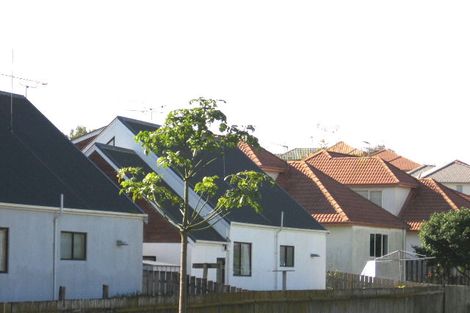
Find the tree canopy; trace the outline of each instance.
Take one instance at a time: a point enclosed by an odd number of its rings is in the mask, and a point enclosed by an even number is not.
[[[236,125],[229,125],[225,114],[218,109],[218,100],[199,98],[189,101],[193,107],[173,111],[169,113],[163,125],[154,131],[142,131],[136,137],[136,141],[141,144],[146,155],[152,153],[158,156],[157,162],[158,166],[170,168],[177,173],[183,182],[183,190],[177,195],[165,185],[162,178],[155,172],[145,173],[139,168],[123,168],[119,170],[118,175],[122,187],[121,192],[131,195],[134,200],[143,198],[156,204],[156,207],[167,220],[179,230],[181,239],[179,306],[179,312],[186,312],[186,302],[186,266],[188,233],[206,228],[221,219],[233,209],[244,207],[250,207],[260,213],[262,209],[259,190],[264,183],[272,183],[271,179],[260,171],[252,171],[248,170],[230,174],[225,177],[200,175],[206,167],[224,154],[227,149],[235,149],[241,140],[253,146],[258,146],[258,140],[250,133],[255,130],[252,126],[240,127]],[[161,210],[169,203],[178,205],[182,220],[172,220]],[[189,193],[190,183],[195,193],[200,197],[196,207],[189,207]],[[222,191],[219,190],[222,183],[229,186]],[[207,204],[211,199],[212,207],[208,211]]]
[[[465,276],[470,267],[470,209],[466,208],[462,208],[459,210],[453,210],[446,212],[438,213],[434,213],[431,217],[422,227],[419,233],[420,238],[422,243],[422,247],[417,247],[416,251],[421,254],[431,257],[435,257],[434,264],[438,265],[444,272],[448,273],[450,269],[454,268]]]
[[[69,139],[72,140],[76,138],[80,137],[88,133],[88,131],[86,127],[81,125],[77,125],[75,129],[71,129],[69,135]]]

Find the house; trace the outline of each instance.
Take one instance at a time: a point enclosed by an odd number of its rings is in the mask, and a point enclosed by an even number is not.
[[[372,156],[376,156],[384,160],[403,171],[407,172],[415,170],[422,167],[422,165],[402,156],[398,154],[394,151],[390,149],[383,149],[381,150],[376,152],[372,154]]]
[[[419,180],[419,185],[411,192],[400,213],[399,216],[408,226],[406,237],[406,251],[414,251],[413,247],[420,245],[418,234],[424,222],[429,219],[432,214],[436,212],[444,212],[452,210],[457,210],[463,207],[470,208],[470,197],[452,189],[437,181],[432,178],[424,178]]]
[[[66,299],[87,298],[98,298],[102,296],[103,285],[109,286],[109,296],[140,292],[142,282],[142,238],[143,226],[146,215],[126,197],[118,195],[118,190],[100,170],[91,162],[23,96],[0,92],[0,141],[3,148],[0,157],[0,231],[0,301],[57,300],[59,287],[65,287]]]
[[[443,166],[432,169],[422,174],[422,178],[431,178],[443,184],[448,187],[463,193],[470,195],[470,165],[464,162],[456,160]]]
[[[287,289],[325,289],[326,230],[283,190],[277,186],[264,186],[260,191],[263,210],[259,215],[249,208],[235,209],[217,223],[209,225],[205,232],[191,232],[188,247],[188,266],[190,274],[200,277],[204,274],[201,269],[193,268],[200,264],[225,264],[222,283],[251,290],[282,290],[283,275],[287,275]],[[167,185],[177,195],[182,196],[182,179],[170,168],[157,167],[157,156],[153,154],[146,155],[134,138],[141,130],[156,130],[158,125],[118,116],[90,142],[82,150],[91,160],[112,178],[118,168],[125,166],[138,166],[147,171],[153,171],[159,174]],[[155,204],[142,201],[137,203],[149,216],[149,223],[144,228],[144,255],[149,258],[154,257],[156,261],[174,264],[179,264],[180,245],[174,229],[162,216],[176,222],[182,218],[178,209],[170,206],[159,207]],[[256,164],[239,149],[232,149],[205,168],[203,175],[217,175],[221,177],[243,170],[260,170],[257,165],[269,168],[274,178],[285,170],[286,163],[272,159],[272,164],[258,160]],[[189,197],[191,207],[195,208],[200,197],[191,189]],[[208,279],[216,278],[217,273],[209,270]],[[208,213],[215,204],[210,200],[206,208]],[[159,231],[166,222],[165,230],[169,234],[163,234]],[[253,159],[266,155],[252,154]]]
[[[385,160],[384,154],[371,156],[358,156],[342,153],[352,150],[345,148],[345,143],[340,143],[335,152],[329,150],[321,150],[299,161],[288,161],[288,168],[278,175],[277,182],[319,222],[330,231],[327,241],[327,269],[360,274],[367,262],[391,252],[400,250],[413,252],[413,247],[420,245],[418,233],[423,223],[430,217],[432,213],[458,209],[462,207],[470,207],[469,197],[448,187],[431,178],[417,179]],[[398,165],[404,165],[409,161],[394,158]],[[266,157],[259,163],[266,164],[274,161]],[[263,157],[267,153],[258,153],[258,158]],[[269,167],[264,166],[264,170],[269,172]]]

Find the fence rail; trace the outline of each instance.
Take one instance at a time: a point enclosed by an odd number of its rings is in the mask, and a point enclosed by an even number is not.
[[[355,289],[378,288],[391,288],[399,286],[406,287],[415,287],[424,286],[425,284],[414,282],[405,282],[382,278],[361,275],[349,273],[337,272],[327,272],[326,287],[330,289]]]

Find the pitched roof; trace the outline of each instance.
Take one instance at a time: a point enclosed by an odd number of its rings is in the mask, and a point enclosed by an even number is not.
[[[276,154],[278,157],[286,161],[292,161],[304,159],[304,158],[318,150],[317,148],[294,148],[284,153]]]
[[[396,185],[409,187],[413,187],[417,185],[416,179],[405,173],[389,163],[377,157],[355,157],[336,154],[322,150],[305,159],[308,164],[313,166],[339,182],[348,185]]]
[[[334,152],[354,156],[363,156],[364,152],[349,145],[342,141],[340,141],[328,148],[326,150],[330,152]]]
[[[113,165],[119,168],[126,167],[137,167],[142,168],[145,173],[154,172],[133,150],[96,143],[95,145],[100,151],[104,153],[109,160],[113,163]],[[211,226],[202,230],[190,233],[190,237],[196,240],[219,241],[227,241],[219,235]],[[163,208],[161,208],[169,218],[176,222],[181,222],[182,216],[177,206],[169,203]],[[168,189],[172,190],[169,186],[165,184]]]
[[[404,228],[405,224],[392,214],[356,193],[349,188],[338,182],[324,173],[303,161],[294,161],[289,163],[290,167],[289,176],[288,192],[295,199],[318,221],[323,224],[332,224],[345,223],[381,227]]]
[[[419,180],[419,187],[413,190],[412,190],[400,213],[400,217],[409,225],[410,229],[416,231],[420,229],[424,221],[428,219],[434,212],[443,212],[451,210],[456,210],[462,207],[470,208],[470,197],[449,188],[438,182],[433,179],[426,178]]]
[[[384,149],[371,154],[374,156],[380,157],[382,159],[390,163],[396,167],[404,171],[409,171],[420,167],[422,165],[402,156],[397,154],[397,153],[390,149]]]
[[[15,95],[11,98],[9,93],[0,92],[0,141],[4,148],[0,154],[0,177],[0,202],[33,205],[58,207],[60,194],[64,194],[64,206],[68,208],[129,213],[143,213],[127,197],[118,195],[119,191],[103,173],[98,169],[53,125],[23,96]],[[10,130],[10,99],[13,99],[13,131]]]
[[[278,186],[269,186],[265,184],[260,190],[261,200],[261,204],[264,209],[262,213],[258,214],[252,208],[246,207],[232,210],[225,218],[228,222],[235,222],[273,226],[280,226],[281,222],[281,212],[284,212],[284,227],[319,230],[325,230],[320,224],[310,216],[308,212],[289,196],[283,189]],[[247,170],[257,171],[261,171],[259,167],[239,149],[237,148],[225,151],[224,157],[217,157],[214,161],[204,168],[204,171],[200,171],[198,176],[194,177],[192,182],[193,184],[204,176],[211,176],[216,175],[222,178],[234,173]],[[131,125],[126,125],[129,129],[130,126],[135,127],[133,133],[137,133],[144,128],[153,127],[156,129],[158,125],[148,123],[142,124],[137,121]],[[220,182],[219,194],[225,192],[229,187],[225,181]],[[210,199],[209,204],[214,207],[214,202]],[[207,156],[210,160],[214,156]]]
[[[424,174],[424,177],[428,178],[432,178],[440,182],[447,183],[470,183],[470,165],[464,162],[457,160],[449,163],[441,167],[433,169],[433,170]]]
[[[434,165],[422,165],[422,166],[407,172],[409,174],[414,177],[418,178],[422,178],[424,175],[435,167]]]
[[[119,116],[116,118],[120,121],[130,130],[136,135],[141,131],[153,131],[159,128],[161,126],[160,125],[148,122],[138,120],[126,117]]]
[[[84,148],[91,142],[103,131],[105,127],[101,127],[101,128],[96,129],[85,134],[70,141],[78,148],[80,150]]]
[[[279,158],[275,155],[265,149],[261,147],[255,148],[244,142],[240,142],[238,146],[240,150],[258,166],[262,169],[266,171],[272,171],[281,172],[287,169],[287,162]]]

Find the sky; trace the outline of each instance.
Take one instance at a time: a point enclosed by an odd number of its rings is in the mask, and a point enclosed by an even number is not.
[[[28,90],[28,99],[65,134],[80,124],[92,129],[107,125],[117,114],[150,121],[149,107],[153,109],[153,122],[160,123],[169,110],[188,105],[188,100],[201,96],[228,101],[220,107],[234,125],[253,124],[262,145],[274,152],[284,152],[287,148],[317,146],[321,139],[331,144],[343,140],[359,148],[382,144],[419,163],[440,165],[458,159],[470,163],[469,124],[470,78],[470,1],[378,1],[334,1],[279,1],[275,0],[199,1],[16,1],[3,0],[2,4],[0,56],[0,74],[8,74],[48,83]],[[25,94],[24,82],[15,79],[12,86],[10,78],[0,75],[0,90]]]

